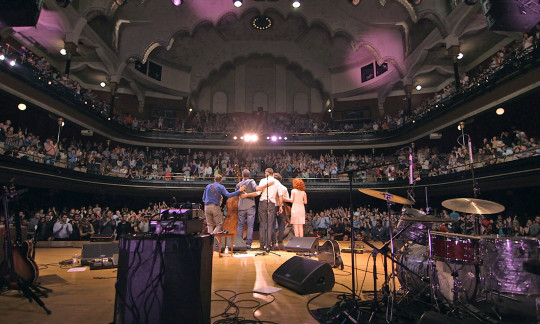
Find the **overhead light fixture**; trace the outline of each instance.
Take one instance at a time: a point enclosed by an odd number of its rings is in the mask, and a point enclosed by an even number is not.
[[[67,55],[67,52],[65,48],[63,48],[60,50],[60,54],[64,56]]]
[[[103,89],[106,85],[106,83],[105,82],[101,82],[100,85]]]
[[[332,109],[328,109],[328,112],[331,113],[332,111]]]
[[[416,88],[417,91],[419,91],[423,88],[422,87],[421,85],[417,85]]]
[[[193,110],[193,108],[189,108],[189,112],[192,112]]]
[[[233,5],[238,8],[242,6],[243,5],[243,1],[241,0],[233,0]]]
[[[175,6],[179,6],[182,5],[183,1],[184,0],[172,0],[172,2]]]
[[[464,57],[464,54],[460,52],[457,56],[457,59],[460,60]]]
[[[11,60],[9,63],[9,65],[13,67],[14,66],[16,65],[16,61],[15,60]]]
[[[122,6],[128,3],[128,0],[115,0],[115,2],[118,6]]]
[[[2,60],[2,61],[6,59],[6,58],[4,54],[0,54],[0,60]]]
[[[496,109],[496,114],[499,115],[499,116],[504,114],[505,112],[504,108],[500,107],[501,108]]]
[[[294,0],[292,3],[292,7],[295,8],[299,8],[301,5],[301,1],[299,0]]]
[[[26,110],[27,106],[23,103],[19,103],[18,105],[18,109],[22,111]]]
[[[357,6],[359,5],[361,0],[350,0],[350,2],[353,6]]]

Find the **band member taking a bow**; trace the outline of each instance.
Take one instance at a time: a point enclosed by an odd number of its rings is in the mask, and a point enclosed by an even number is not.
[[[202,200],[205,205],[204,210],[207,221],[208,233],[213,234],[221,232],[223,223],[223,214],[221,209],[221,205],[223,197],[224,196],[228,198],[239,195],[245,191],[246,187],[242,186],[236,191],[230,194],[221,183],[223,178],[222,175],[219,174],[214,177],[214,183],[207,185],[203,193]]]

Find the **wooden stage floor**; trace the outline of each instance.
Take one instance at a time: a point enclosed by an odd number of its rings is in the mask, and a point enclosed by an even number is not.
[[[81,254],[81,248],[64,247],[66,248],[37,248],[36,253],[36,260],[40,268],[39,282],[45,287],[54,290],[43,301],[52,312],[49,316],[34,302],[30,303],[17,291],[8,291],[0,294],[0,323],[109,323],[113,322],[116,269],[94,270],[87,270],[83,272],[67,272],[68,268],[61,267],[58,262],[71,258],[75,254]],[[228,290],[233,292],[222,292],[224,297],[229,298],[235,293],[248,293],[241,295],[241,299],[255,300],[262,304],[269,303],[254,312],[254,308],[242,309],[239,315],[247,319],[255,320],[254,314],[259,320],[280,323],[318,323],[309,313],[306,304],[316,294],[301,296],[295,292],[279,286],[272,279],[273,272],[287,260],[297,254],[280,251],[279,255],[255,256],[258,250],[251,250],[244,254],[239,254],[234,257],[220,257],[214,252],[213,262],[211,315],[215,317],[212,322],[223,317],[216,316],[226,311],[227,303],[213,292],[221,290]],[[348,290],[344,287],[336,284],[333,291],[323,295],[309,304],[311,309],[333,306],[337,301],[337,295]],[[345,265],[344,270],[334,269],[336,281],[351,288],[351,254],[342,254]],[[357,277],[359,286],[363,281],[369,253],[356,254]],[[284,288],[272,295],[252,294],[252,290],[266,286]],[[366,290],[373,290],[373,274],[368,272],[362,287]],[[383,271],[382,260],[378,257],[378,273]],[[253,302],[244,302],[243,306],[249,307],[256,304]],[[385,276],[380,275],[379,286]],[[372,270],[372,258],[368,270]]]

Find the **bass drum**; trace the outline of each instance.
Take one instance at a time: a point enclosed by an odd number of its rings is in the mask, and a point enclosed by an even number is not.
[[[456,271],[458,281],[461,283],[458,292],[459,299],[465,301],[470,301],[474,299],[476,295],[478,283],[478,268],[474,265],[467,265],[448,263],[441,261],[434,262],[434,278],[435,290],[439,297],[443,297],[450,301],[454,300],[454,281],[452,276],[452,272]],[[414,293],[429,293],[429,251],[427,246],[415,244],[404,247],[401,251],[400,261],[408,270],[401,265],[397,265],[397,275],[402,287]]]

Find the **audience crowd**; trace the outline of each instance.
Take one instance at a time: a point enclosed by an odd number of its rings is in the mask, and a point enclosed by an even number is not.
[[[336,181],[341,179],[338,175],[342,170],[359,169],[357,181],[392,181],[409,179],[409,148],[405,147],[392,154],[375,155],[360,151],[339,155],[328,152],[313,154],[301,152],[274,152],[262,154],[253,152],[240,152],[182,151],[177,149],[155,148],[151,149],[89,140],[62,138],[58,144],[55,137],[49,137],[42,140],[40,136],[17,128],[9,119],[0,123],[0,150],[4,155],[35,162],[39,162],[93,174],[125,177],[131,179],[164,180],[177,180],[190,181],[200,179],[210,179],[218,173],[232,180],[240,176],[240,170],[246,168],[252,171],[252,177],[257,177],[266,167],[271,167],[285,178],[301,178],[311,181]],[[487,165],[540,155],[540,148],[536,139],[519,130],[503,131],[500,135],[478,139],[473,139],[475,168]],[[468,170],[469,153],[466,146],[456,146],[449,152],[440,152],[434,147],[419,147],[413,154],[414,178],[435,176]]]

